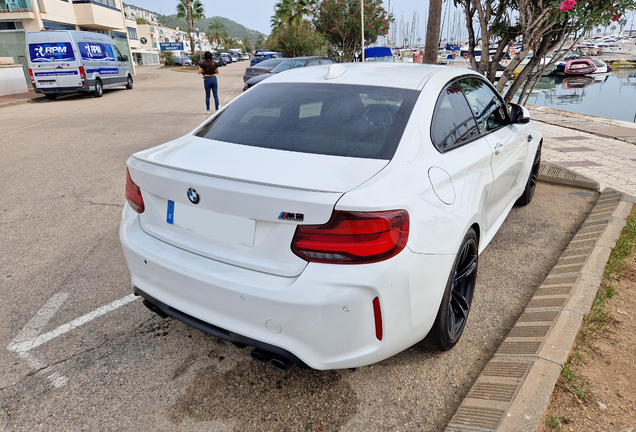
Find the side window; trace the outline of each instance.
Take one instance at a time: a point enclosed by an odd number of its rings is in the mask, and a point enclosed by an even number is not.
[[[317,60],[313,60],[309,62],[308,62],[306,66],[308,67],[311,66],[319,65],[319,61]]]
[[[117,61],[124,61],[123,56],[120,52],[117,46],[113,45],[112,47],[114,51],[115,55],[115,56],[117,59]]]
[[[497,95],[483,80],[476,78],[469,78],[458,81],[476,118],[479,129],[482,134],[508,124],[507,115],[506,111],[500,99]]]
[[[335,61],[328,59],[321,59],[321,64],[335,64]]]
[[[479,136],[477,125],[460,87],[457,83],[452,83],[443,90],[438,98],[433,117],[431,133],[434,145],[442,152],[444,152],[461,145]]]

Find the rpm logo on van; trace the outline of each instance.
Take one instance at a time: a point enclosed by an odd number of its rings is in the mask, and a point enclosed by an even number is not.
[[[85,60],[100,60],[104,61],[115,60],[113,51],[112,46],[104,44],[99,43],[85,42],[79,42],[78,46],[81,56]]]
[[[71,44],[64,42],[65,43],[29,44],[29,53],[32,62],[42,62],[65,61],[73,61],[75,58]]]

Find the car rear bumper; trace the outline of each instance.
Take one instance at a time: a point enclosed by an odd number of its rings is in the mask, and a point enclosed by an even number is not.
[[[305,364],[316,369],[335,369],[361,366],[377,362],[398,353],[421,340],[428,332],[435,318],[449,271],[439,271],[452,265],[454,257],[415,254],[407,248],[391,260],[365,265],[334,265],[310,263],[302,274],[296,277],[283,277],[251,270],[227,264],[176,248],[145,233],[140,226],[138,215],[126,204],[119,234],[134,290],[165,313],[207,332],[232,342],[249,345],[284,355],[298,364]],[[376,297],[380,300],[383,340],[377,340],[373,302]]]

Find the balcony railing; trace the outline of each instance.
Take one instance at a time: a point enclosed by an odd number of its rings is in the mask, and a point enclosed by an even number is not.
[[[33,11],[30,0],[0,0],[0,12],[12,12],[29,11]]]

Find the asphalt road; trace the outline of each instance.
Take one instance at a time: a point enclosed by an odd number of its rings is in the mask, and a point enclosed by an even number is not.
[[[530,206],[513,210],[495,239],[481,256],[476,295],[468,326],[459,345],[447,353],[430,352],[418,345],[376,365],[348,370],[323,372],[293,368],[285,374],[251,360],[248,348],[243,350],[173,320],[160,320],[136,299],[117,308],[117,301],[127,302],[131,286],[117,236],[121,210],[124,203],[125,161],[131,153],[180,137],[206,119],[202,79],[194,73],[148,67],[139,69],[133,90],[106,90],[102,99],[77,95],[0,109],[0,174],[2,189],[0,204],[0,295],[3,301],[0,316],[0,431],[229,431],[438,431],[444,428],[465,394],[592,207],[597,195],[587,190],[541,184]],[[245,62],[222,68],[219,82],[221,105],[241,93]],[[37,346],[26,350],[23,343],[35,340]]]

